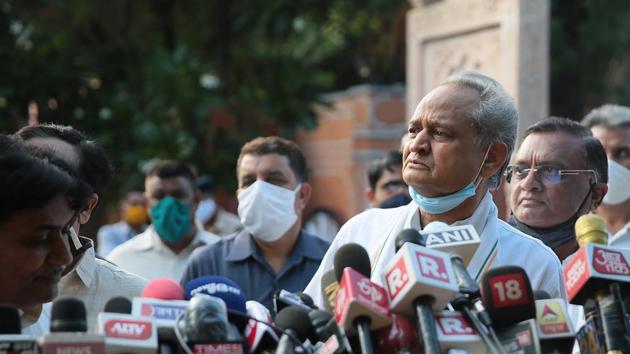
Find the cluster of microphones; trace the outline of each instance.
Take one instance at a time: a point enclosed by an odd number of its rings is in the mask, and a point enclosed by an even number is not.
[[[467,266],[481,241],[473,226],[448,226],[442,223],[431,223],[421,231],[409,229],[400,232],[395,241],[396,252],[381,276],[383,286],[375,284],[368,253],[358,244],[346,244],[338,249],[334,258],[334,269],[322,276],[323,309],[316,307],[309,295],[281,290],[274,295],[274,314],[257,301],[247,301],[238,285],[226,277],[210,276],[193,279],[183,288],[171,279],[158,279],[148,284],[139,298],[112,298],[98,317],[98,327],[95,333],[87,333],[86,310],[82,301],[72,298],[60,298],[52,304],[50,334],[39,337],[20,334],[20,320],[16,308],[0,307],[0,353],[89,354],[157,353],[166,354],[310,353],[314,354],[379,353],[571,353],[577,340],[581,353],[630,353],[630,327],[623,299],[630,280],[629,251],[607,248],[599,220],[586,218],[578,221],[576,228],[580,249],[563,267],[569,302],[584,306],[586,324],[576,334],[567,312],[567,302],[541,291],[533,291],[525,270],[515,266],[494,267],[486,271],[478,283],[467,271]]]

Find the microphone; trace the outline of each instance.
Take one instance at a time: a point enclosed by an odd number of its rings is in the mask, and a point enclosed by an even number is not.
[[[130,300],[124,297],[118,296],[119,297],[114,297],[109,300],[105,305],[103,312],[110,313],[131,314],[132,310],[132,304]]]
[[[317,309],[309,312],[309,317],[318,341],[324,344],[315,352],[318,354],[344,354],[352,352],[351,346],[346,336],[337,324],[332,314],[326,311]]]
[[[188,344],[194,354],[231,353],[243,353],[244,349],[241,340],[240,334],[230,330],[230,326],[228,322],[227,309],[225,302],[220,298],[201,293],[193,296],[190,301],[184,317],[184,327]]]
[[[252,353],[263,353],[276,348],[279,338],[275,330],[266,324],[259,322],[273,323],[273,320],[269,311],[264,305],[256,301],[251,300],[246,302],[247,315],[255,319],[255,320],[248,320],[244,333],[248,341],[249,347]]]
[[[41,341],[43,354],[72,353],[105,353],[105,339],[103,335],[87,333],[86,309],[82,301],[78,299],[69,297],[63,297],[54,301],[52,305],[51,315],[50,334],[43,336]]]
[[[504,328],[519,322],[536,317],[536,309],[532,289],[527,274],[521,267],[515,266],[503,266],[490,269],[486,272],[482,278],[482,298],[486,309],[490,315],[493,323],[496,328]]]
[[[533,294],[535,300],[540,300],[551,299],[551,295],[547,292],[543,290],[535,290],[534,289]]]
[[[185,312],[188,305],[188,301],[184,301],[183,290],[180,285],[169,281],[161,281],[157,282],[165,285],[163,288],[153,285],[156,281],[155,280],[146,286],[147,294],[151,298],[139,297],[133,298],[132,303],[132,315],[138,317],[149,317],[153,319],[158,332],[158,352],[162,354],[183,353],[184,350],[181,345],[174,332],[174,327],[176,324],[176,319]],[[174,289],[176,284],[180,290]],[[181,294],[181,296],[174,296],[172,295]],[[170,300],[175,297],[179,299]]]
[[[339,288],[339,284],[337,280],[336,274],[334,269],[332,269],[325,273],[324,273],[321,279],[321,285],[322,295],[324,306],[324,310],[331,312],[334,312],[334,305],[337,294]]]
[[[146,317],[139,317],[131,315],[131,301],[123,297],[114,297],[107,302],[105,306],[105,311],[99,314],[97,318],[98,329],[98,333],[105,335],[106,350],[107,354],[123,354],[127,353],[150,354],[156,353],[158,346],[158,336],[156,327],[153,319]]]
[[[458,291],[452,266],[448,255],[438,250],[426,248],[421,245],[402,241],[397,243],[402,245],[385,269],[384,280],[390,298],[392,311],[399,314],[417,314],[417,327],[421,334],[425,352],[429,354],[440,353],[440,348],[437,338],[437,331],[433,311],[445,308]],[[404,230],[398,235],[401,239],[406,239],[412,233]]]
[[[519,266],[503,266],[490,269],[482,276],[481,289],[482,300],[495,328],[499,331],[495,336],[499,346],[499,351],[511,352],[528,348],[536,353],[540,352],[537,328],[535,321],[536,311],[532,288],[526,272]]]
[[[158,278],[152,281],[146,285],[142,292],[141,297],[146,298],[152,298],[164,300],[184,300],[184,291],[178,282],[170,278],[165,277],[163,278]]]
[[[21,328],[20,317],[17,309],[11,306],[5,305],[0,305],[0,353],[23,354],[30,354],[39,352],[37,337],[29,335],[21,335]]]
[[[435,315],[437,327],[437,337],[442,352],[464,348],[471,353],[486,353],[486,345],[482,340],[477,331],[470,324],[466,317],[461,312],[443,311]]]
[[[575,333],[568,315],[567,305],[564,299],[555,298],[551,299],[546,299],[535,300],[537,329],[541,350],[545,353],[550,353],[554,352],[561,353],[570,353],[575,343]]]
[[[334,257],[334,268],[340,285],[337,295],[335,306],[335,318],[349,336],[358,332],[361,349],[363,354],[373,353],[373,347],[370,329],[376,329],[388,326],[391,322],[391,318],[387,293],[383,288],[370,280],[371,267],[369,257],[364,248],[357,244],[349,243],[339,248]]]
[[[308,339],[314,331],[307,313],[304,309],[294,306],[289,306],[280,311],[276,316],[275,321],[277,326],[286,332],[281,335],[275,354],[291,354],[295,353],[294,346],[295,348],[294,341],[291,337],[295,338],[300,341],[298,344],[302,343]]]
[[[569,300],[574,304],[585,305],[589,299],[594,299],[598,307],[593,316],[599,315],[606,349],[612,351],[630,352],[630,343],[628,339],[629,328],[624,318],[626,312],[621,298],[622,286],[627,294],[630,280],[630,266],[628,262],[630,255],[630,249],[618,249],[606,246],[608,234],[605,222],[600,216],[592,214],[586,214],[577,219],[575,226],[576,239],[580,247],[563,268],[566,289]],[[593,319],[597,322],[597,318]]]
[[[284,308],[290,306],[297,306],[303,308],[306,312],[311,311],[312,307],[306,304],[299,295],[289,292],[283,289],[279,289],[274,295],[273,298],[273,302],[274,312],[276,313],[280,312]],[[309,297],[311,303],[312,305],[312,299]],[[307,296],[309,295],[303,294]]]
[[[378,330],[375,335],[376,339],[376,352],[381,353],[403,354],[404,353],[418,353],[422,352],[422,348],[419,339],[417,335],[415,326],[412,321],[403,316],[394,314],[392,317],[392,324],[389,326]]]
[[[184,289],[185,297],[188,301],[197,294],[204,294],[220,298],[224,301],[228,311],[228,318],[230,323],[235,325],[242,334],[244,331],[248,320],[241,315],[247,313],[245,296],[237,283],[228,278],[220,276],[204,276],[193,279],[186,284]]]

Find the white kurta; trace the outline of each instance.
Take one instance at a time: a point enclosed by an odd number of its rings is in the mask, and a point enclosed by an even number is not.
[[[630,248],[630,221],[616,233],[609,236],[609,245],[618,248]]]
[[[454,223],[451,225],[472,225],[480,236],[481,243],[467,268],[470,274],[479,281],[483,272],[491,267],[510,265],[520,266],[527,272],[533,289],[546,291],[554,298],[566,298],[561,265],[555,253],[539,240],[521,232],[499,219],[497,209],[488,192],[471,217]],[[372,280],[378,284],[383,284],[382,275],[384,269],[395,254],[395,238],[402,229],[411,228],[420,229],[419,210],[416,203],[412,202],[408,205],[392,209],[370,209],[350,219],[341,229],[333,241],[318,270],[304,291],[312,297],[316,305],[321,307],[323,303],[321,284],[321,276],[333,268],[334,255],[341,246],[348,243],[357,243],[364,247],[370,256],[372,267]]]

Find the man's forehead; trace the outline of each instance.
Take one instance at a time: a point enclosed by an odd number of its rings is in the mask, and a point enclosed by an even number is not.
[[[442,85],[429,92],[420,102],[417,106],[411,118],[411,121],[418,120],[428,113],[443,113],[447,114],[457,112],[469,112],[478,107],[480,99],[479,93],[471,88],[455,86],[456,85]]]
[[[150,192],[156,190],[188,190],[190,191],[195,190],[190,180],[184,176],[162,177],[157,176],[148,176],[145,180],[145,191]]]
[[[56,157],[62,160],[66,163],[76,168],[80,160],[80,156],[74,146],[60,139],[51,137],[38,137],[27,140],[26,143],[41,149],[52,153]]]
[[[261,173],[280,172],[293,174],[288,157],[286,156],[274,153],[273,153],[259,155],[255,154],[247,154],[243,156],[239,168],[239,175],[247,173]]]
[[[584,139],[564,132],[534,132],[527,136],[519,148],[515,157],[515,162],[533,162],[532,159],[536,159],[536,164],[545,163],[557,163],[563,165],[570,166],[577,163],[581,164],[585,163],[585,156],[582,152],[584,148]]]

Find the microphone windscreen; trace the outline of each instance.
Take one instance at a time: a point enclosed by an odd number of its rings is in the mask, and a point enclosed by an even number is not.
[[[343,272],[347,266],[369,278],[371,274],[371,266],[369,256],[363,247],[355,243],[349,243],[340,247],[337,251],[334,257],[334,264],[335,274],[338,282],[340,282]]]
[[[482,300],[485,307],[493,322],[493,326],[497,328],[503,328],[530,319],[535,318],[536,314],[535,302],[530,282],[526,272],[523,268],[516,266],[501,266],[487,271],[482,278],[481,287]]]
[[[106,304],[103,312],[112,313],[131,314],[132,310],[132,304],[130,300],[124,297],[114,297],[109,300]]]
[[[339,283],[337,282],[336,275],[333,268],[327,272],[321,277],[321,288],[324,307],[325,310],[333,312],[334,310],[334,305],[336,297],[337,292],[339,287]]]
[[[193,279],[186,284],[184,291],[186,300],[190,299],[197,294],[205,294],[217,297],[221,299],[225,302],[228,312],[230,321],[238,327],[242,333],[248,321],[242,317],[235,314],[234,312],[245,314],[247,313],[246,302],[245,296],[237,283],[225,277],[219,276],[205,276]]]
[[[295,293],[305,305],[313,309],[317,309],[317,307],[314,303],[313,299],[307,294],[302,292],[299,292]]]
[[[538,300],[551,299],[551,297],[549,293],[543,290],[534,290],[533,295],[535,300]]]
[[[7,305],[0,305],[0,334],[21,334],[21,327],[20,316],[18,310],[14,307]]]
[[[433,221],[426,225],[423,229],[423,231],[432,232],[443,230],[449,228],[449,225],[443,222],[439,221]]]
[[[66,297],[55,300],[52,305],[50,328],[50,332],[86,332],[87,330],[86,311],[84,303],[78,299],[70,297]]]
[[[395,244],[395,251],[397,252],[405,243],[409,243],[416,244],[421,246],[425,246],[424,240],[421,234],[415,229],[402,229],[396,237]]]
[[[191,341],[201,341],[220,342],[228,339],[228,326],[227,311],[225,303],[219,298],[203,294],[199,294],[191,298],[185,316],[184,322],[188,339]]]
[[[152,281],[146,285],[142,292],[141,297],[146,298],[151,298],[163,300],[184,300],[184,291],[178,282],[170,278],[158,278]]]
[[[295,306],[289,306],[284,308],[276,315],[275,322],[276,326],[284,330],[294,330],[298,339],[302,342],[309,338],[313,332],[313,328],[307,312],[302,308]]]

